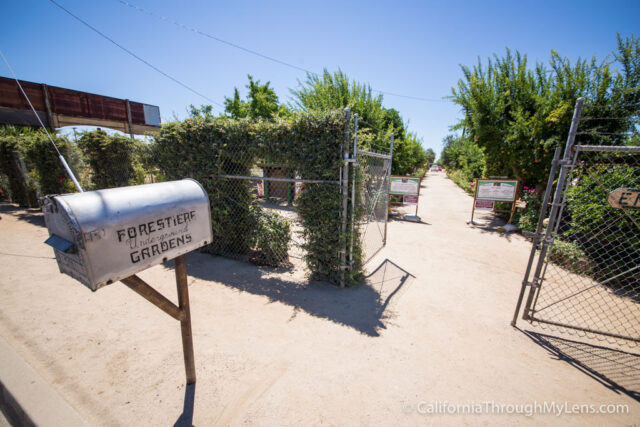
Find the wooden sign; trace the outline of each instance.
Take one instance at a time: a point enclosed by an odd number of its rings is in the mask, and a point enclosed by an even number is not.
[[[608,202],[613,208],[620,209],[640,209],[640,189],[632,189],[620,188],[611,192],[608,197]]]

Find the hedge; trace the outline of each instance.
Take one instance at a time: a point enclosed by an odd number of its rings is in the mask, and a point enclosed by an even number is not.
[[[247,180],[221,178],[220,175],[250,175],[251,168],[261,162],[286,165],[304,179],[337,180],[342,163],[342,149],[348,124],[343,113],[298,114],[286,121],[258,122],[225,118],[191,118],[163,126],[152,147],[154,158],[162,174],[168,179],[194,178],[202,184],[210,198],[214,239],[207,251],[217,254],[245,254],[257,249],[258,241],[264,248],[265,240],[259,238],[258,232],[265,223],[262,210],[251,190],[251,183]],[[303,227],[305,259],[313,277],[339,283],[341,274],[339,253],[350,240],[350,226],[346,234],[341,233],[342,196],[338,184],[305,184],[295,202]],[[357,236],[354,240],[354,260],[351,270],[345,272],[345,281],[348,286],[357,283],[362,279],[362,253]],[[279,229],[278,236],[286,226],[273,227],[272,221],[265,221],[273,229]]]

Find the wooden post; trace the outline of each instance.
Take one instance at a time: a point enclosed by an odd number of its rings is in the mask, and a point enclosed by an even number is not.
[[[130,103],[130,102],[127,98],[125,101],[127,117],[129,130],[130,136],[132,140],[135,139],[134,134],[132,118]]]
[[[189,299],[187,278],[186,261],[184,254],[175,259],[175,266],[176,282],[178,294],[179,308],[184,313],[184,317],[181,321],[181,329],[185,367],[187,384],[194,384],[196,380],[195,366],[191,324]]]
[[[268,204],[270,201],[270,182],[269,180],[265,180],[263,181],[264,189],[264,194],[265,200]],[[263,176],[267,178],[269,177],[269,170],[267,166],[266,165],[263,169]]]
[[[52,133],[55,133],[55,126],[53,113],[50,101],[48,88],[46,84],[41,85],[47,114],[48,124],[49,128]]]
[[[479,180],[480,179],[476,178],[475,183],[474,196],[472,209],[471,218],[469,222],[472,226],[474,217],[476,200],[478,191],[478,184]]]
[[[175,259],[175,271],[179,305],[177,306],[149,285],[142,279],[135,275],[130,276],[121,280],[125,285],[174,318],[180,321],[186,377],[187,384],[194,384],[196,380],[192,334],[188,288],[185,256],[181,255]]]
[[[294,197],[295,188],[295,184],[291,182],[290,181],[287,185],[287,200],[288,206],[292,206]],[[292,179],[293,175],[290,169],[285,169],[287,172],[287,178]]]

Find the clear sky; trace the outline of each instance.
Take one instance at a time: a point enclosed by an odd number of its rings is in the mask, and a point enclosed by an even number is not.
[[[126,0],[130,4],[216,37],[307,70],[317,72],[341,69],[350,77],[384,92],[384,107],[397,109],[411,130],[423,139],[423,145],[439,153],[442,139],[459,117],[459,109],[445,98],[461,76],[460,64],[471,65],[496,53],[501,56],[507,47],[528,55],[530,63],[548,60],[551,48],[572,59],[596,56],[602,59],[616,47],[616,33],[640,36],[640,0],[578,1],[547,0],[479,1],[298,1]],[[20,79],[159,105],[163,121],[186,117],[188,104],[210,103],[132,57],[64,12],[48,0],[2,0],[0,19],[0,47]],[[195,33],[135,9],[118,0],[55,0],[61,5],[146,61],[219,104],[238,87],[244,96],[248,73],[263,82],[269,81],[282,102],[291,102],[289,91],[305,78],[305,72],[264,59]],[[0,62],[0,75],[10,77],[8,69]],[[395,96],[390,93],[430,99],[426,101]]]

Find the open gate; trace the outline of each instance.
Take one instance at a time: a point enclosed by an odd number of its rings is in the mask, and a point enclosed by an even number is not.
[[[354,116],[355,122],[354,150],[355,156],[355,178],[352,183],[352,200],[357,201],[352,206],[354,218],[356,209],[362,210],[362,220],[356,224],[363,249],[363,260],[365,264],[386,245],[389,195],[389,183],[392,164],[393,142],[393,133],[391,135],[389,152],[375,151],[370,148],[366,150],[358,147],[357,131],[358,115]]]
[[[582,104],[581,98],[577,104],[563,158],[560,160],[560,147],[556,152],[529,261],[512,323],[514,327],[523,301],[522,318],[534,324],[616,343],[636,345],[640,342],[640,147],[574,144],[581,118]],[[548,214],[548,223],[545,230],[543,220]],[[557,186],[552,190],[557,173]]]

